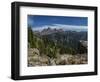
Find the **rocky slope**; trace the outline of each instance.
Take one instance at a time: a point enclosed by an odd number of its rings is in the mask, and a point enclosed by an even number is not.
[[[40,55],[39,50],[34,48],[32,49],[33,48],[29,48],[28,55],[28,65],[29,67],[36,66],[47,66],[60,65],[67,65],[78,64],[76,65],[81,64],[87,64],[87,54],[80,54],[82,55],[78,54],[76,55],[66,54],[60,54],[62,55],[58,54],[57,57],[58,58],[51,58],[45,55]]]

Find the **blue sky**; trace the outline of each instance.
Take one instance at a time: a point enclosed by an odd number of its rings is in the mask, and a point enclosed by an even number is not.
[[[38,29],[41,28],[39,29],[43,28],[47,28],[48,26],[53,28],[62,27],[63,25],[64,29],[66,26],[66,29],[69,25],[71,29],[71,27],[76,28],[80,26],[80,28],[81,30],[84,26],[85,30],[88,25],[88,18],[86,17],[78,17],[64,16],[47,16],[43,15],[45,16],[41,15],[28,15],[28,25],[32,27],[34,31],[34,29]]]

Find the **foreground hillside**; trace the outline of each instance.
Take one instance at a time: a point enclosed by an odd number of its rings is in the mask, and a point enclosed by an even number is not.
[[[87,64],[87,54],[80,54],[82,55],[78,54],[74,55],[70,54],[64,54],[60,55],[62,54],[57,54],[57,57],[55,58],[50,58],[49,56],[45,55],[40,55],[39,50],[38,50],[34,48],[32,49],[33,48],[29,48],[28,57],[28,65],[29,67],[34,66],[46,66],[59,65],[66,65],[79,64]]]
[[[44,29],[43,31],[39,32],[33,32],[31,28],[29,26],[28,31],[28,66],[39,66],[56,65],[61,65],[78,64],[87,64],[87,32],[83,32],[69,31],[63,31],[62,29],[58,30],[57,29],[53,29],[47,28],[49,29]]]

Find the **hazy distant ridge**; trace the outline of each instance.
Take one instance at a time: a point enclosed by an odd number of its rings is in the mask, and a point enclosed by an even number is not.
[[[35,31],[42,31],[43,29],[47,29],[48,27],[52,29],[63,29],[65,31],[87,31],[87,26],[80,26],[70,25],[58,24],[55,24],[51,25],[46,25],[39,27],[32,27],[32,30]]]

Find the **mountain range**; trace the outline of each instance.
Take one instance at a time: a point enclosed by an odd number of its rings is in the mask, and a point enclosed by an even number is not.
[[[73,54],[78,54],[87,53],[87,31],[70,31],[72,30],[68,31],[68,30],[66,31],[62,29],[55,29],[55,28],[53,29],[49,27],[46,29],[41,30],[43,31],[32,31],[31,28],[28,30],[31,30],[27,32],[29,33],[28,36],[28,40],[31,46],[31,47],[39,49],[42,53],[49,54],[49,56],[53,54],[55,53],[53,52],[62,54],[66,53]]]
[[[44,29],[49,29],[47,28],[55,29],[59,29],[57,30],[62,29],[65,31],[77,31],[78,32],[83,31],[87,31],[87,26],[80,26],[70,25],[58,24],[54,24],[50,25],[47,25],[35,27],[32,27],[32,30],[35,31],[42,31]]]

